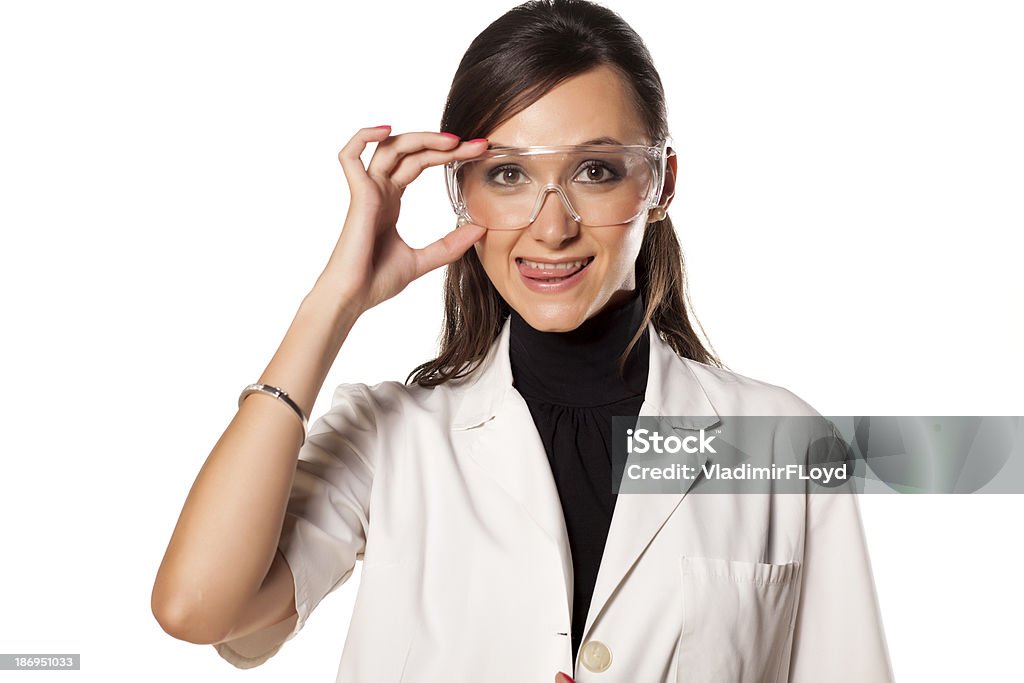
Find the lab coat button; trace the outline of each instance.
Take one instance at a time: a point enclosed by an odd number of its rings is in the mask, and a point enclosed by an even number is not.
[[[605,644],[599,641],[591,640],[583,645],[581,659],[584,666],[590,671],[599,673],[608,669],[611,662],[611,652]]]

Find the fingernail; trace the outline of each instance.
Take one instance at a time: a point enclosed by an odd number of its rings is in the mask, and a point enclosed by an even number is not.
[[[477,138],[475,139],[469,140],[468,143],[474,143],[476,142],[487,141],[487,138]]]
[[[391,128],[391,125],[387,124],[383,125],[376,126],[373,128],[378,128],[382,129],[387,128]]]
[[[442,132],[441,134],[447,136],[456,140],[460,140],[459,136],[456,135],[451,133],[446,132]]]

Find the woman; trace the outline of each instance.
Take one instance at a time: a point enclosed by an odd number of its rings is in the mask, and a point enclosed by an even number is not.
[[[711,427],[721,414],[814,415],[813,409],[788,391],[725,370],[694,332],[686,310],[680,249],[667,210],[673,198],[677,162],[670,145],[661,81],[640,38],[614,12],[584,1],[554,0],[521,4],[490,25],[468,48],[453,82],[439,132],[392,134],[389,126],[361,129],[339,154],[352,197],[345,225],[327,266],[306,297],[276,354],[214,448],[188,496],[152,593],[154,613],[166,632],[190,642],[214,644],[221,656],[242,669],[262,664],[298,632],[321,599],[346,581],[361,558],[362,574],[338,681],[565,681],[764,681],[889,681],[891,677],[855,496],[714,496],[613,494],[612,416],[683,415],[687,428]],[[415,369],[407,383],[338,386],[330,409],[305,435],[305,417],[352,325],[361,313],[400,292],[413,279],[447,264],[444,328],[439,356]],[[395,232],[402,192],[426,167],[445,165],[460,226],[425,249],[410,249]],[[378,145],[365,169],[359,155],[370,142]]]

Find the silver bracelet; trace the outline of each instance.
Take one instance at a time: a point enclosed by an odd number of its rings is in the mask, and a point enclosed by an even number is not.
[[[287,393],[279,388],[270,385],[258,383],[254,383],[247,386],[243,389],[239,397],[238,402],[239,408],[247,396],[253,393],[263,393],[279,399],[289,406],[299,418],[301,422],[303,433],[302,444],[304,444],[308,427],[308,421],[306,416],[296,402],[291,399]]]

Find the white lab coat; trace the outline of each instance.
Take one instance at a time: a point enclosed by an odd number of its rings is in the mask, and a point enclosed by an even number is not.
[[[578,683],[885,683],[893,680],[856,495],[752,494],[687,496],[688,483],[677,493],[619,494],[576,663],[571,657],[572,566],[562,511],[546,454],[525,401],[511,384],[508,320],[483,363],[469,378],[429,389],[389,381],[372,387],[347,383],[336,388],[331,409],[314,423],[300,455],[280,546],[296,579],[297,624],[289,631],[289,621],[215,647],[220,655],[241,669],[262,664],[299,631],[321,599],[344,583],[362,558],[361,579],[337,678],[338,683],[551,682],[557,670],[572,674]],[[680,357],[651,328],[649,379],[641,415],[710,416],[692,419],[692,428],[714,425],[716,415],[818,415],[807,403],[783,388]]]

